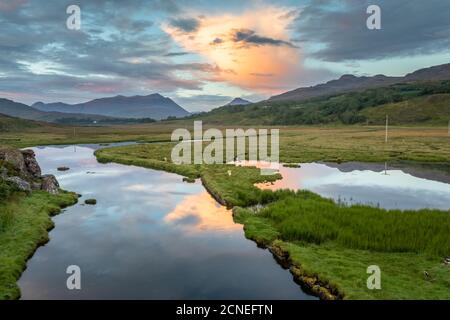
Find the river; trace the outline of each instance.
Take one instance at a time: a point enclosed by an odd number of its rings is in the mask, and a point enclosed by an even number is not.
[[[304,291],[294,282],[290,273],[277,264],[269,251],[257,247],[254,242],[245,238],[242,225],[234,223],[230,211],[216,202],[198,181],[192,184],[183,182],[179,175],[148,169],[111,163],[99,164],[93,153],[102,146],[93,144],[76,146],[49,146],[32,148],[44,174],[55,174],[62,188],[82,194],[79,203],[66,209],[53,219],[57,227],[50,232],[50,241],[35,252],[19,281],[23,299],[317,299]],[[340,164],[313,163],[301,164],[300,168],[280,168],[284,179],[259,186],[271,189],[287,188],[311,190],[324,196],[349,203],[363,203],[391,209],[416,209],[427,208],[450,209],[450,170],[435,167],[395,166],[356,163]],[[71,264],[81,268],[81,290],[67,290],[67,269]],[[84,199],[97,198],[97,206],[85,205]],[[71,170],[63,172],[56,171],[59,166],[67,166]]]

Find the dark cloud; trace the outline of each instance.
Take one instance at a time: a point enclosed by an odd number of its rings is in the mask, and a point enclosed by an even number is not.
[[[81,8],[82,26],[78,32],[66,29],[66,2],[57,0],[49,0],[45,2],[17,1],[0,1],[0,23],[2,30],[0,34],[0,94],[4,96],[19,96],[28,97],[21,102],[32,103],[35,96],[45,101],[59,100],[75,102],[74,97],[81,99],[94,98],[110,92],[125,94],[145,94],[149,92],[172,92],[179,89],[200,90],[203,83],[200,77],[190,78],[180,77],[180,72],[200,74],[219,72],[214,65],[197,63],[168,63],[164,57],[172,57],[188,54],[181,52],[172,52],[172,42],[169,36],[157,29],[158,25],[149,17],[155,17],[155,11],[161,11],[163,15],[179,14],[179,9],[177,2],[162,0],[136,0],[132,2],[113,0],[80,0],[76,2]]]
[[[164,55],[164,56],[169,57],[183,56],[186,55],[191,54],[188,52],[169,52],[165,54]]]
[[[170,24],[171,26],[176,28],[181,31],[186,33],[190,33],[196,31],[200,25],[200,24],[199,20],[192,18],[175,18],[177,19],[172,19],[170,20]]]
[[[300,40],[315,44],[319,42],[322,46],[320,50],[314,52],[314,56],[323,60],[337,62],[347,60],[370,59],[381,59],[396,56],[403,56],[441,52],[450,49],[450,1],[434,0],[423,1],[419,0],[376,0],[322,0],[320,1],[313,1],[303,9],[296,21]],[[366,21],[369,15],[365,11],[370,4],[378,4],[381,8],[381,30],[369,30],[366,26]]]
[[[219,38],[215,38],[210,44],[212,45],[216,45],[220,44],[224,42],[223,39]]]
[[[280,46],[284,46],[295,47],[292,43],[279,39],[275,39],[258,35],[257,35],[255,31],[247,29],[237,29],[232,31],[232,40],[237,43],[241,44],[244,46],[248,46],[253,45],[257,46],[261,45]]]

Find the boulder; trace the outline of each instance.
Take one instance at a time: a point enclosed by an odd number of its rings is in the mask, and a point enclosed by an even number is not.
[[[18,173],[26,175],[27,172],[25,164],[24,158],[20,150],[15,149],[6,147],[7,148],[4,148],[0,149],[0,160],[1,160],[10,164],[15,170]]]
[[[31,191],[31,187],[29,182],[26,181],[19,177],[13,176],[15,177],[9,177],[4,180],[14,183],[17,187],[19,189],[23,191],[27,191],[27,192]]]
[[[22,150],[21,152],[23,156],[25,167],[30,176],[34,178],[39,178],[41,175],[41,171],[40,166],[39,166],[35,157],[35,154],[33,150],[28,149],[26,150]]]
[[[54,175],[43,175],[42,178],[42,182],[41,189],[51,194],[59,194],[59,184],[57,180]]]

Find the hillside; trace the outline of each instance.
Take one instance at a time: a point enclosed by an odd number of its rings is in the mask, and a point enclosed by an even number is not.
[[[118,118],[151,118],[157,120],[165,119],[169,117],[182,117],[190,115],[187,111],[170,99],[159,94],[152,94],[145,96],[134,96],[130,97],[120,96],[96,99],[84,103],[76,104],[67,104],[59,102],[46,104],[41,102],[34,103],[32,107],[42,111],[51,112],[76,113],[81,114],[93,114]]]
[[[12,117],[2,114],[0,114],[0,132],[12,132],[26,129],[33,128],[41,127],[42,125],[41,123],[29,120],[26,120],[18,118]]]
[[[443,65],[435,66],[428,68],[418,70],[403,77],[390,77],[383,75],[376,75],[372,77],[367,77],[365,76],[359,77],[352,75],[344,75],[336,80],[332,80],[326,83],[308,87],[300,88],[278,95],[272,97],[267,101],[302,101],[317,97],[364,90],[372,88],[385,87],[394,84],[418,82],[435,81],[450,79],[450,64],[445,64]]]
[[[367,120],[369,124],[381,124],[385,123],[385,115],[389,115],[389,122],[394,125],[415,124],[426,124],[445,125],[450,119],[450,94],[437,94],[404,101],[405,102],[392,103],[372,108],[365,109],[361,113]]]
[[[450,80],[405,84],[398,84],[377,88],[309,99],[301,102],[281,101],[268,101],[245,106],[228,106],[215,109],[210,112],[201,114],[191,118],[203,120],[208,123],[234,125],[296,125],[319,124],[351,124],[372,122],[380,124],[380,119],[385,119],[387,111],[391,112],[398,123],[417,124],[426,123],[444,125],[450,120],[448,113],[449,105],[445,102],[450,91]],[[401,114],[405,113],[404,121],[399,118]]]

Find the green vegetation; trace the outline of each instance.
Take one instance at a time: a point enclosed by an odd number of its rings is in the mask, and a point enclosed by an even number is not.
[[[257,188],[253,185],[264,180],[273,181],[280,176],[260,176],[260,171],[253,167],[236,167],[228,165],[176,165],[170,162],[170,151],[174,144],[167,143],[152,144],[110,148],[97,151],[96,155],[100,161],[111,161],[168,171],[191,177],[201,177],[204,186],[220,203],[233,207],[235,221],[244,225],[245,235],[260,245],[269,247],[274,254],[289,259],[293,276],[323,298],[368,299],[450,299],[450,267],[443,263],[443,259],[450,254],[450,213],[435,210],[405,211],[386,210],[365,206],[345,206],[306,191],[296,192],[284,190],[274,192]],[[382,271],[382,290],[369,290],[366,285],[367,275],[366,270],[369,265],[379,265]],[[325,150],[325,154],[333,155],[333,149]]]
[[[0,132],[7,132],[20,130],[32,128],[36,128],[42,125],[39,122],[17,118],[11,117],[1,114],[0,115]]]
[[[393,111],[388,108],[376,107],[388,104],[405,103],[413,99],[442,94],[446,95],[450,93],[450,80],[431,82],[424,82],[408,84],[399,84],[357,92],[353,92],[315,98],[300,102],[281,101],[283,102],[269,101],[243,106],[228,106],[215,109],[210,112],[192,116],[191,119],[203,120],[208,123],[236,125],[300,125],[323,124],[352,124],[363,123],[382,124],[387,111]],[[435,113],[430,117],[431,110],[424,108],[413,108],[412,114],[405,121],[400,117],[396,118],[396,124],[422,124],[427,123],[437,125],[445,125],[450,119],[450,115],[448,111],[448,105],[430,98],[426,103]],[[405,115],[393,110],[396,115]],[[402,109],[409,112],[409,107]]]
[[[53,227],[53,223],[50,217],[60,212],[61,208],[74,204],[78,200],[75,194],[63,192],[58,195],[51,195],[45,192],[35,191],[30,195],[26,195],[22,193],[16,193],[9,198],[7,202],[2,201],[0,204],[0,300],[5,299],[15,299],[20,296],[20,292],[16,282],[25,268],[26,262],[36,249],[39,246],[48,241],[48,230]]]
[[[446,122],[450,121],[450,94],[435,94],[408,100],[401,102],[387,104],[363,110],[361,113],[367,120],[371,124],[384,124],[386,115],[389,115],[389,122],[393,125],[415,124],[419,123],[423,124],[438,125],[445,125]]]

